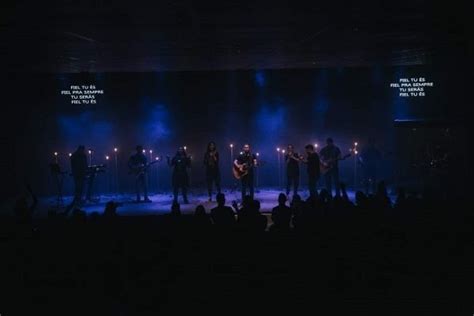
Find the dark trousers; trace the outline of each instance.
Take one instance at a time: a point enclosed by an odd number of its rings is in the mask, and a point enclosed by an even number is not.
[[[136,181],[135,184],[137,200],[140,200],[140,192],[143,191],[144,197],[146,199],[148,199],[147,184],[147,178],[146,174],[140,174],[140,175],[136,177]]]
[[[317,188],[317,184],[319,179],[319,175],[314,175],[308,174],[308,190],[311,197],[319,196],[318,195]]]
[[[83,193],[84,193],[85,181],[86,180],[85,176],[79,176],[75,175],[77,176],[73,176],[74,186],[74,196],[73,200],[67,207],[65,211],[65,215],[69,213],[73,207],[77,207],[81,205]]]
[[[95,178],[95,174],[90,174],[87,178],[87,185],[86,200],[88,201],[92,201],[93,195],[93,187]]]
[[[287,176],[287,182],[286,193],[287,195],[290,194],[291,187],[293,186],[293,193],[296,194],[297,194],[299,185],[299,173],[293,172],[295,173],[288,173]]]
[[[74,198],[73,203],[80,203],[82,199],[84,188],[85,182],[85,178],[80,176],[75,176],[74,179]]]
[[[242,202],[247,192],[247,187],[249,190],[249,194],[253,200],[254,196],[254,176],[253,172],[249,172],[247,175],[241,178],[242,192]]]
[[[174,201],[177,202],[178,198],[179,190],[181,189],[184,202],[187,202],[187,191],[189,180],[188,175],[186,174],[180,174],[176,173],[178,174],[173,174],[172,182]]]
[[[331,169],[324,175],[325,181],[326,189],[331,196],[332,196],[332,188],[334,182],[336,196],[340,196],[340,188],[339,175],[339,171],[337,167],[335,167]]]
[[[377,181],[377,177],[376,168],[366,168],[364,171],[364,181],[366,194],[372,193],[374,194],[376,193]]]
[[[209,198],[210,197],[212,197],[212,192],[213,184],[215,184],[217,192],[218,193],[222,192],[221,191],[220,182],[220,174],[219,169],[207,168],[206,173],[206,180],[208,191]]]

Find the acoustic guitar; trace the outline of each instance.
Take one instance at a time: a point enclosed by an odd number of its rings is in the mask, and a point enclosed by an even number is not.
[[[129,174],[133,174],[137,177],[144,174],[148,169],[150,166],[161,161],[161,159],[157,160],[155,160],[150,162],[150,163],[145,164],[141,164],[134,166],[130,167]]]

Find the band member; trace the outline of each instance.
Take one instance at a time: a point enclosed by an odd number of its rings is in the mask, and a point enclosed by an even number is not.
[[[362,150],[360,155],[358,157],[359,162],[362,167],[364,177],[364,181],[366,194],[369,194],[371,190],[373,194],[376,192],[377,178],[377,169],[380,162],[382,156],[380,152],[377,148],[375,142],[374,138],[368,138],[368,146]]]
[[[308,188],[310,196],[313,197],[318,195],[317,190],[317,184],[319,180],[320,176],[320,160],[319,156],[315,151],[314,146],[310,144],[305,146],[305,150],[307,155],[302,161],[307,164],[308,184]]]
[[[128,165],[129,169],[135,174],[136,178],[135,186],[136,190],[136,197],[137,195],[136,201],[140,203],[140,192],[142,189],[144,196],[144,202],[152,202],[148,197],[147,186],[147,178],[146,174],[147,168],[147,158],[143,151],[143,147],[139,144],[136,148],[136,153],[129,158]]]
[[[291,187],[292,185],[294,194],[297,194],[299,185],[299,171],[300,173],[299,166],[300,158],[298,154],[294,152],[294,148],[291,144],[287,146],[287,151],[285,155],[285,159],[287,170],[287,180],[286,195],[289,195]]]
[[[167,157],[169,166],[173,167],[172,180],[173,194],[174,198],[173,203],[178,203],[178,197],[179,189],[181,189],[183,197],[184,204],[188,203],[187,193],[187,189],[189,185],[189,178],[187,170],[191,164],[191,159],[187,154],[184,147],[179,147],[177,152],[175,156],[171,159]]]
[[[221,192],[220,183],[219,155],[214,142],[210,142],[207,147],[206,152],[204,156],[204,165],[206,169],[206,180],[208,189],[209,201],[213,200],[212,199],[212,188],[214,182],[217,190],[217,194]]]
[[[242,193],[242,202],[246,194],[248,187],[250,196],[253,200],[254,196],[254,168],[257,164],[257,160],[255,155],[251,153],[249,144],[244,144],[243,151],[234,162],[234,166],[238,168],[239,170],[244,171],[245,169],[246,174],[241,177]]]
[[[338,162],[341,158],[341,152],[339,148],[335,146],[332,138],[327,138],[326,143],[328,144],[322,148],[319,154],[323,165],[328,169],[324,175],[326,188],[332,197],[332,184],[334,181],[336,196],[340,196],[340,190],[339,175]]]
[[[71,169],[74,182],[74,199],[72,204],[80,203],[82,199],[87,172],[88,166],[87,158],[84,145],[80,145],[76,150],[70,157]]]

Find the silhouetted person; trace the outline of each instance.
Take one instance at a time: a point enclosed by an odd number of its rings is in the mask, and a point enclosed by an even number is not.
[[[235,220],[235,214],[231,207],[225,205],[226,199],[225,201],[225,196],[223,193],[219,193],[216,197],[217,202],[217,206],[211,210],[211,218],[215,224],[224,227],[230,227],[234,225],[236,221]]]
[[[103,216],[107,219],[113,219],[117,217],[117,210],[118,204],[113,201],[110,201],[106,203],[104,212]]]
[[[384,181],[380,181],[377,186],[377,190],[375,196],[375,200],[377,207],[381,208],[382,210],[391,208],[391,201],[388,195],[386,186]]]
[[[171,210],[170,215],[175,216],[181,216],[181,210],[180,205],[179,203],[174,201],[171,206]]]
[[[241,177],[242,195],[242,201],[247,193],[247,189],[249,190],[249,194],[251,199],[255,198],[254,197],[254,168],[257,164],[257,160],[255,155],[251,153],[249,144],[244,144],[243,151],[234,162],[234,166],[243,172],[247,173]]]
[[[290,202],[290,206],[293,216],[292,222],[294,227],[296,227],[299,216],[301,214],[304,204],[303,206],[304,203],[301,198],[300,195],[297,194],[292,197],[292,201]]]
[[[212,224],[210,217],[206,213],[205,209],[203,205],[198,205],[195,210],[195,212],[193,218],[193,223],[195,228],[202,229],[209,229]]]
[[[204,156],[204,163],[206,175],[206,180],[208,191],[209,201],[213,200],[212,199],[212,192],[213,182],[215,185],[218,193],[221,193],[220,181],[219,158],[219,154],[217,150],[214,142],[210,142],[207,147],[206,152]]]
[[[274,207],[272,211],[272,218],[273,224],[271,228],[273,230],[284,231],[288,231],[290,228],[290,223],[292,216],[292,211],[290,207],[286,205],[287,200],[287,196],[280,192],[278,199],[278,206]]]
[[[260,213],[260,202],[256,200],[251,199],[251,197],[247,195],[244,199],[243,207],[238,211],[238,219],[237,223],[239,227],[247,231],[258,232],[266,230],[267,221],[266,217]]]
[[[375,140],[373,138],[369,138],[367,147],[363,148],[359,156],[358,155],[359,162],[362,166],[366,194],[370,193],[375,194],[376,190],[377,180],[378,182],[377,175],[378,167],[380,163],[382,157],[380,152],[377,148],[375,144]]]
[[[32,199],[32,204],[28,205],[28,195],[23,195],[16,200],[13,211],[16,219],[18,223],[30,223],[32,219],[35,210],[38,203],[38,200],[36,196],[29,185],[27,185],[27,190]]]
[[[305,150],[307,155],[307,157],[302,161],[307,164],[308,184],[308,188],[310,196],[317,196],[317,184],[319,180],[320,176],[320,160],[319,155],[315,152],[314,145],[309,144],[305,146]]]
[[[179,189],[181,189],[184,203],[186,204],[189,203],[187,196],[187,191],[189,184],[189,178],[187,170],[191,166],[191,161],[185,151],[184,147],[179,147],[177,152],[175,156],[171,160],[168,156],[168,166],[173,167],[172,180],[173,194],[174,198],[173,203],[178,202],[178,197]]]
[[[327,145],[321,149],[319,154],[321,160],[328,169],[324,175],[326,187],[327,191],[332,195],[332,186],[334,182],[336,196],[340,196],[339,170],[338,166],[338,162],[341,158],[341,152],[339,148],[335,146],[331,137],[326,140]]]
[[[70,159],[71,167],[71,171],[74,183],[74,198],[70,208],[74,205],[80,205],[82,199],[88,167],[87,156],[85,150],[85,146],[81,145],[76,149],[76,151],[71,155]]]
[[[287,173],[287,181],[286,194],[289,195],[290,193],[291,186],[293,186],[293,194],[297,194],[299,185],[299,172],[300,174],[299,166],[300,158],[298,153],[294,152],[294,148],[293,145],[288,145],[287,150],[285,154],[285,158]]]
[[[135,176],[136,202],[141,202],[140,191],[143,191],[144,197],[144,202],[152,202],[148,197],[147,184],[147,176],[146,172],[147,162],[147,158],[143,151],[143,147],[139,144],[136,148],[136,153],[130,157],[128,162],[128,166],[131,171]]]

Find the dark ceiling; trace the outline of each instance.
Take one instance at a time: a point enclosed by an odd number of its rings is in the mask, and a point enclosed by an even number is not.
[[[66,0],[60,1],[15,1],[10,4],[2,3],[2,41],[1,47],[3,68],[8,72],[121,72],[284,68],[346,67],[378,65],[415,65],[466,58],[468,49],[467,40],[467,8],[450,3],[447,7],[433,7],[433,1],[412,0],[407,3],[392,1],[310,1],[302,3],[298,1],[159,1]]]

